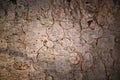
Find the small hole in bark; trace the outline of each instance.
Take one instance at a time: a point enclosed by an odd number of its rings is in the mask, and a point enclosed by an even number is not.
[[[47,40],[45,40],[44,43],[47,43]]]
[[[71,1],[72,0],[68,0],[66,1],[70,3]]]
[[[47,29],[50,30],[50,28]]]
[[[89,4],[89,2],[84,2],[87,4]]]
[[[37,18],[37,20],[40,20],[40,18]]]
[[[88,24],[89,27],[93,21],[94,20],[90,20],[87,22]]]

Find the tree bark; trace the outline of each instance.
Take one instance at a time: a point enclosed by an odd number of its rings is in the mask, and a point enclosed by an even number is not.
[[[119,80],[120,70],[120,35],[120,22],[119,24],[120,18],[120,0],[4,0],[0,2],[0,80],[58,80]]]

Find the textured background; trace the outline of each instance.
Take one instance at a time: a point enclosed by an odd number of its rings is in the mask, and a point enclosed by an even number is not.
[[[0,0],[0,80],[120,80],[120,23],[120,0],[16,0]]]

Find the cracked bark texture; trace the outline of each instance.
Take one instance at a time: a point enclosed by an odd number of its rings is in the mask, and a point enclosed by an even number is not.
[[[120,21],[120,0],[1,0],[0,3],[0,80],[120,80]]]

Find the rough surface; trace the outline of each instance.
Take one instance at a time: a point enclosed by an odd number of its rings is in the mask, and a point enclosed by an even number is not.
[[[1,0],[0,3],[0,80],[120,80],[120,21],[120,0]]]

